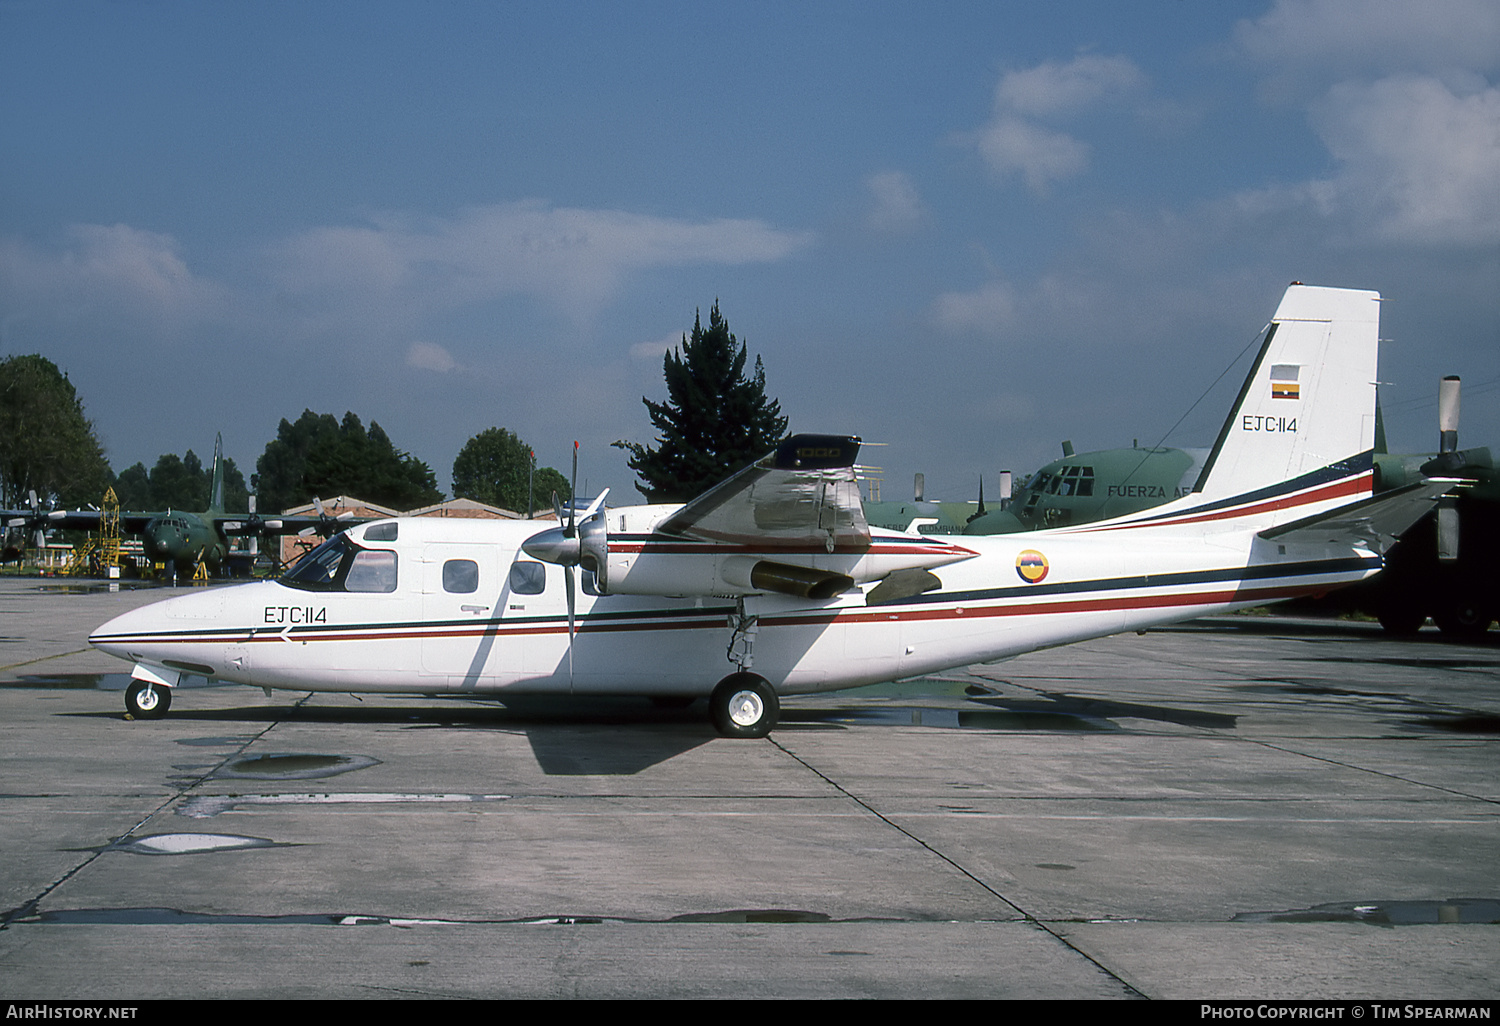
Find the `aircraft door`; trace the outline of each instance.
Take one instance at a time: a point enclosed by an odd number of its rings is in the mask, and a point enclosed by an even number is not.
[[[423,557],[423,605],[422,670],[439,688],[472,689],[497,686],[505,675],[505,645],[497,630],[505,608],[505,579],[495,547],[481,544],[445,543],[426,545]]]

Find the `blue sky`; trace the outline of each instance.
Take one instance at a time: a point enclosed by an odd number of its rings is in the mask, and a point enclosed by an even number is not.
[[[1384,295],[1381,381],[1393,449],[1434,447],[1437,378],[1455,372],[1466,380],[1461,443],[1500,446],[1500,7],[1491,0],[1264,0],[1242,3],[812,3],[112,2],[0,0],[0,354],[42,352],[70,373],[117,469],[170,452],[209,452],[216,432],[247,475],[282,417],[352,410],[434,468],[443,489],[463,441],[492,424],[520,433],[547,463],[564,469],[576,437],[588,486],[630,502],[633,478],[611,441],[652,437],[641,396],[662,399],[661,356],[717,299],[734,332],[759,356],[793,429],[861,434],[889,499],[907,496],[913,471],[926,472],[929,497],[972,498],[980,474],[1033,471],[1070,438],[1079,450],[1151,442],[1209,445],[1240,380],[1237,369],[1171,430],[1272,314],[1287,281],[1377,289]]]

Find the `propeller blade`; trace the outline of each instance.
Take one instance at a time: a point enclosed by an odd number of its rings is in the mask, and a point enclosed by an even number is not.
[[[1439,392],[1439,410],[1440,452],[1447,453],[1456,451],[1459,416],[1460,412],[1460,378],[1456,376],[1446,376],[1440,381]]]
[[[1437,517],[1437,555],[1440,562],[1451,562],[1458,560],[1460,540],[1459,511],[1457,505],[1457,499],[1451,496],[1444,496],[1438,500]]]
[[[574,672],[573,649],[575,633],[575,607],[576,603],[575,590],[574,567],[570,565],[564,567],[565,582],[568,616],[568,656],[570,691],[571,695],[574,685]]]
[[[1461,464],[1461,457],[1456,455],[1460,404],[1460,377],[1446,376],[1440,381],[1439,394],[1440,459],[1447,455],[1447,462]],[[1448,496],[1439,499],[1437,515],[1437,555],[1441,562],[1457,561],[1460,542],[1460,524],[1456,498]]]
[[[592,501],[579,520],[586,520],[598,511],[602,507],[610,489],[606,488]]]
[[[575,439],[573,453],[572,476],[570,484],[570,501],[569,510],[568,533],[571,538],[575,529],[576,520],[577,472],[579,443]]]

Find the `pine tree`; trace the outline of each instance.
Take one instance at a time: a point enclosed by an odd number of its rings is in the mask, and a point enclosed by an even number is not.
[[[757,355],[752,376],[746,377],[747,350],[731,332],[715,301],[706,331],[697,315],[691,337],[684,336],[681,347],[664,356],[664,374],[669,398],[664,404],[642,397],[658,435],[655,448],[621,440],[612,444],[631,453],[628,464],[641,477],[637,487],[652,502],[686,502],[773,449],[785,434],[787,423],[777,401],[766,399],[764,367]]]

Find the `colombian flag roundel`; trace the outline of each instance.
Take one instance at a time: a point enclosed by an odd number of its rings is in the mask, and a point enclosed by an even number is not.
[[[1039,583],[1046,577],[1049,567],[1047,559],[1041,552],[1034,550],[1025,550],[1018,555],[1016,561],[1016,569],[1021,578],[1030,583]]]

